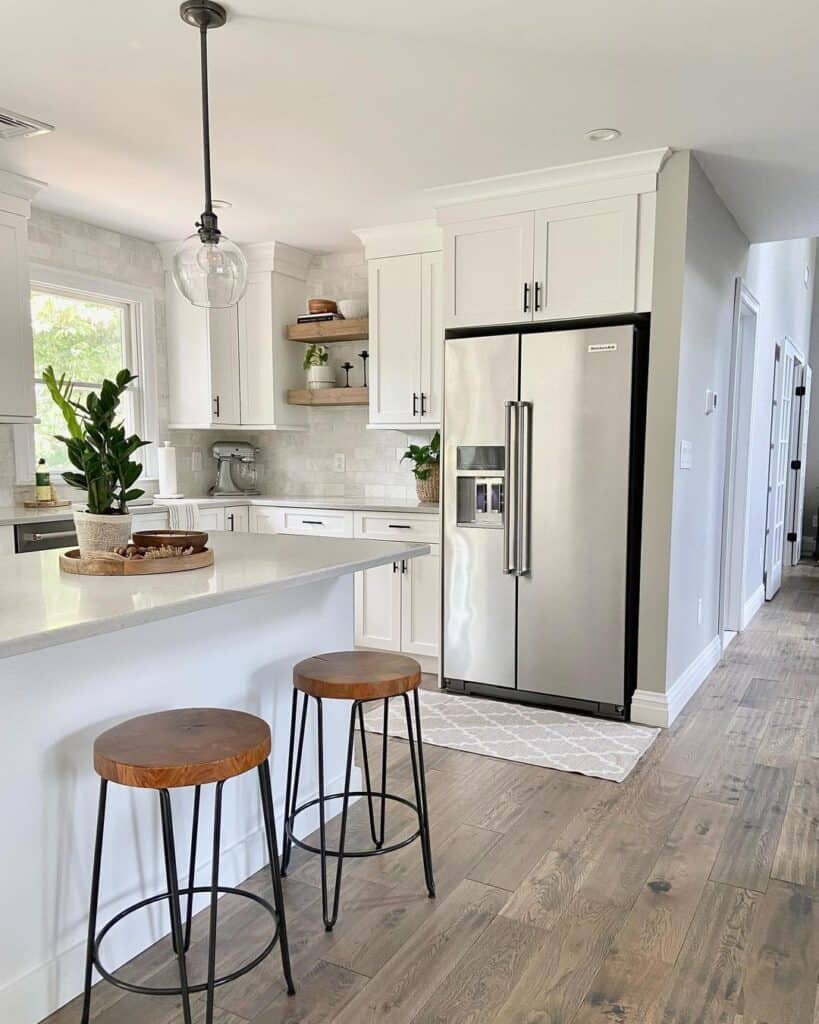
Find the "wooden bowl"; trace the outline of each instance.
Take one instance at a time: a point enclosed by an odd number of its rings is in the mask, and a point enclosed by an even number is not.
[[[310,299],[308,302],[308,312],[312,314],[333,313],[337,313],[337,302],[327,299]]]
[[[205,548],[208,538],[207,532],[168,529],[164,530],[140,531],[133,533],[133,543],[139,547],[156,547],[169,546],[186,548],[191,547],[196,552]]]

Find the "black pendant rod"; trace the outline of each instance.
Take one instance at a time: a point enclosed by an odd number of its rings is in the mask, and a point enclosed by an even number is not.
[[[210,149],[209,103],[208,82],[207,23],[203,23],[200,27],[201,92],[202,104],[202,124],[204,167],[205,207],[204,214],[213,215],[212,200]]]

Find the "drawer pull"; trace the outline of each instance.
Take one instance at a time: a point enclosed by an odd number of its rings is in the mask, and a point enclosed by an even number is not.
[[[325,525],[323,521],[313,520],[302,520],[302,524],[307,525],[317,525],[321,526]]]
[[[412,529],[411,525],[405,524],[388,524],[388,528],[393,529],[398,529],[407,530]]]

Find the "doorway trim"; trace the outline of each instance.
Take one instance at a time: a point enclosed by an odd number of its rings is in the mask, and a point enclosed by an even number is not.
[[[761,593],[759,602],[745,601],[746,563],[751,504],[750,481],[751,453],[750,438],[753,421],[758,371],[759,303],[741,277],[736,277],[731,352],[728,387],[728,410],[726,424],[726,445],[724,477],[720,571],[719,614],[720,639],[724,649],[736,633],[745,628],[762,600]]]

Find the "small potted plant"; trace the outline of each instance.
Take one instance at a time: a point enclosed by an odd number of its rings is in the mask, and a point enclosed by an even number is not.
[[[440,464],[440,433],[436,431],[429,444],[424,446],[410,445],[402,457],[402,461],[407,460],[414,462],[413,473],[416,479],[416,492],[420,503],[438,503],[439,499]]]
[[[126,504],[145,493],[134,486],[142,471],[142,465],[132,459],[133,453],[149,443],[134,435],[127,436],[124,425],[117,419],[122,394],[136,377],[127,369],[120,370],[114,381],[104,379],[99,392],[89,392],[83,404],[75,399],[73,384],[62,375],[58,380],[51,365],[43,370],[43,379],[53,399],[61,411],[68,430],[68,436],[57,436],[65,445],[70,463],[78,470],[64,473],[62,478],[70,485],[87,491],[87,511],[74,510],[74,518],[81,558],[95,551],[110,551],[126,545],[131,535],[132,517]]]
[[[336,381],[334,369],[328,366],[329,354],[326,346],[314,343],[309,345],[305,354],[303,365],[307,375],[307,388],[311,390],[335,387]]]

